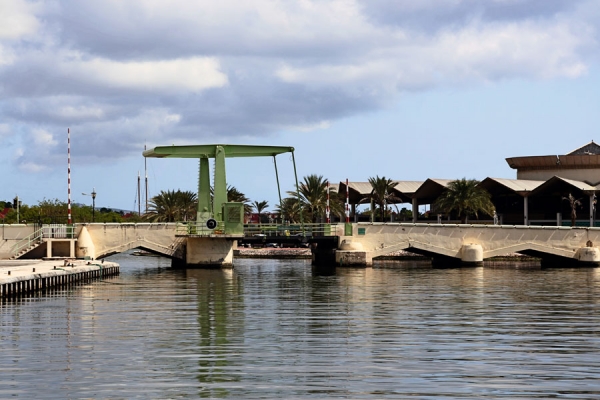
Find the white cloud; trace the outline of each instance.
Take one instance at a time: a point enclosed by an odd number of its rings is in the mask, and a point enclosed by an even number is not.
[[[317,130],[323,130],[328,128],[332,125],[330,121],[320,121],[320,122],[313,124],[299,125],[291,128],[291,130],[294,130],[302,132],[309,132]]]
[[[486,2],[475,0],[303,0],[191,1],[129,0],[38,2],[6,0],[10,11],[0,16],[0,122],[15,121],[34,147],[18,157],[20,165],[52,165],[56,155],[65,156],[53,137],[70,126],[87,144],[76,152],[90,160],[100,151],[115,158],[138,152],[146,140],[160,144],[212,138],[226,139],[269,135],[281,131],[325,130],[335,120],[388,107],[403,91],[474,85],[508,79],[535,79],[576,78],[586,73],[596,59],[600,26],[591,10],[599,9],[593,1],[580,0],[541,2],[534,0],[497,0]],[[16,20],[18,28],[7,29]]]
[[[48,167],[43,165],[32,162],[27,162],[19,164],[18,168],[22,171],[28,173],[37,173],[42,172],[48,169]]]
[[[0,137],[2,137],[9,136],[11,133],[11,125],[7,123],[0,123]]]
[[[129,89],[147,91],[154,91],[158,90],[167,92],[190,91],[195,91],[224,86],[228,83],[226,75],[219,70],[220,66],[218,61],[211,57],[196,57],[188,59],[180,59],[157,61],[138,62],[134,61],[122,62],[97,58],[87,61],[63,61],[61,68],[66,75],[83,81],[92,82],[122,89]]]
[[[44,129],[36,128],[38,129],[33,129],[31,133],[32,139],[33,144],[37,146],[47,147],[52,146],[56,146],[57,142],[51,133]]]
[[[574,78],[587,72],[587,64],[578,52],[579,48],[589,44],[592,35],[579,29],[577,35],[568,24],[526,23],[499,24],[473,24],[458,30],[448,30],[431,37],[414,36],[400,37],[395,43],[375,48],[367,54],[358,55],[353,62],[340,64],[320,63],[297,67],[287,63],[276,70],[275,75],[285,82],[323,86],[356,84],[361,85],[384,86],[402,89],[417,87],[428,87],[466,82],[494,80],[501,78],[516,78],[524,76],[539,78],[567,77]]]
[[[15,40],[25,36],[34,34],[38,29],[40,24],[35,15],[37,5],[33,2],[22,0],[2,0],[0,7],[0,40]]]
[[[57,116],[64,119],[68,120],[93,119],[98,119],[103,118],[105,114],[104,110],[100,107],[76,106],[70,105],[66,105],[59,108],[55,111]]]

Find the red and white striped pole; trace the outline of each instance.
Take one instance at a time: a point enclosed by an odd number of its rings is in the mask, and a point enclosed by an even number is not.
[[[350,222],[349,217],[350,217],[349,204],[349,182],[347,178],[346,180],[346,219],[346,223],[348,223]]]
[[[68,127],[68,224],[70,225],[72,224],[71,209],[71,176],[70,155],[70,130]]]
[[[327,194],[326,213],[326,223],[329,224],[330,222],[330,188],[329,181],[327,181]]]

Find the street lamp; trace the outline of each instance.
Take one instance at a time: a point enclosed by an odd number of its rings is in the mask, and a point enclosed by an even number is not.
[[[82,195],[91,195],[92,199],[92,222],[95,222],[95,201],[96,195],[95,188],[92,189],[94,190],[90,193],[92,194],[82,193]]]

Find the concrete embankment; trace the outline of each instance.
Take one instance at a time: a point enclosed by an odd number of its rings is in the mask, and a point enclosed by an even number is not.
[[[98,279],[119,274],[120,270],[118,263],[110,262],[75,260],[71,259],[67,260],[54,260],[0,261],[0,297],[10,297],[58,287],[70,285],[83,281]]]
[[[311,259],[312,257],[310,249],[306,248],[240,248],[234,251],[234,258],[258,258],[281,259]]]
[[[234,251],[234,258],[241,258],[288,259],[311,259],[311,250],[306,248],[240,248]],[[404,261],[413,260],[430,260],[429,257],[424,256],[406,251],[397,251],[383,256],[378,257],[374,260]],[[486,261],[497,261],[524,262],[539,261],[539,259],[515,253],[511,253],[502,256],[498,256]]]

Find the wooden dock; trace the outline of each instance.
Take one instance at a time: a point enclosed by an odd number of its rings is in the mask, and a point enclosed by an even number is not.
[[[0,261],[0,298],[6,298],[15,297],[49,289],[56,289],[82,282],[105,278],[106,277],[120,275],[120,266],[113,262],[89,261],[68,259],[69,260],[30,260],[26,262],[10,261]]]

